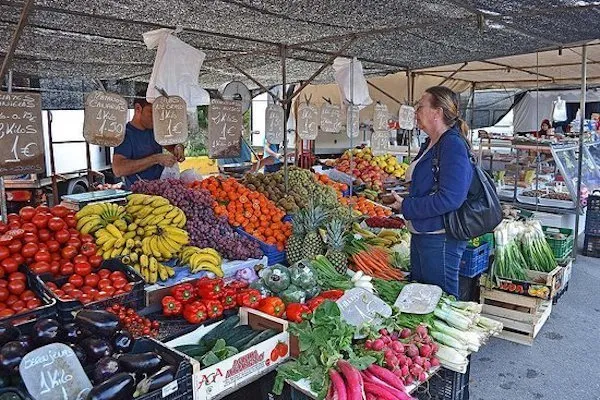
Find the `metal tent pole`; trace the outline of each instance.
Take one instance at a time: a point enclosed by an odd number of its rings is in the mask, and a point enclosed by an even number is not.
[[[0,210],[1,218],[2,222],[7,223],[7,201],[6,194],[4,177],[0,175]],[[7,80],[7,89],[8,93],[12,93],[12,70],[9,70]]]
[[[586,94],[587,90],[587,47],[585,43],[582,47],[581,76],[581,86],[580,109],[579,145],[578,167],[577,172],[576,212],[575,221],[575,239],[573,245],[573,256],[575,260],[577,257],[577,253],[579,230],[579,226],[580,214],[582,210],[580,194],[581,192],[581,181],[583,158],[584,153],[583,152],[584,130],[585,120]]]
[[[283,99],[284,115],[285,115],[287,110],[290,105],[287,97],[286,86],[286,56],[287,50],[286,46],[282,44],[281,47],[281,62],[282,84],[282,89],[284,100]],[[287,194],[289,187],[289,178],[287,158],[288,135],[287,132],[287,124],[284,120],[283,135],[283,150],[284,166],[283,164],[284,172],[284,185],[285,191]]]

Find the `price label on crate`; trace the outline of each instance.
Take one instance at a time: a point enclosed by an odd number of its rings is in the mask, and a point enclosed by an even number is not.
[[[39,348],[28,353],[23,358],[19,366],[19,371],[29,394],[35,400],[68,400],[85,399],[87,394],[91,390],[92,385],[76,355],[70,347],[61,343],[54,343]]]
[[[44,147],[41,112],[41,98],[40,94],[24,93],[12,93],[0,92],[0,176],[36,173],[44,172]]]
[[[391,307],[379,298],[363,288],[355,288],[345,292],[345,293],[337,302],[341,312],[342,318],[351,325],[356,326],[360,326],[364,324],[376,324],[381,321],[381,318],[387,318],[392,315],[392,311]]]
[[[115,147],[121,144],[124,139],[126,122],[127,122],[128,105],[126,100],[121,95],[99,91],[93,91],[86,96],[84,108],[84,121],[83,134],[86,141],[91,144],[102,146]]]

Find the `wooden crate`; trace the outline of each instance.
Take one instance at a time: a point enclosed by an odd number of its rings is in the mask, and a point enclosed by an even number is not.
[[[521,344],[531,346],[535,338],[547,320],[552,310],[552,301],[542,300],[542,299],[508,293],[500,290],[493,289],[491,290],[481,287],[480,301],[483,305],[483,309],[482,314],[503,323],[504,329],[498,337]]]

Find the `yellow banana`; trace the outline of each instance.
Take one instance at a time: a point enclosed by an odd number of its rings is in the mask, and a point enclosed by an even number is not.
[[[164,215],[168,213],[174,209],[174,207],[170,204],[166,204],[162,206],[160,206],[158,207],[153,209],[152,214],[156,215],[160,215],[164,217]]]
[[[105,260],[109,260],[111,258],[112,250],[113,249],[109,249],[109,250],[103,252],[102,255],[103,259]]]
[[[128,230],[128,226],[126,222],[122,219],[118,219],[113,222],[113,225],[118,228],[121,232],[127,231]]]
[[[166,281],[169,277],[168,273],[164,265],[160,263],[158,265],[158,275],[161,281]]]
[[[159,258],[163,256],[158,247],[157,240],[157,236],[151,236],[149,242],[149,246],[148,246],[151,252],[154,257]]]
[[[149,257],[150,265],[149,263],[149,268],[151,272],[157,272],[158,270],[158,261],[153,257]]]
[[[131,231],[135,232],[136,231],[138,227],[137,224],[133,223],[130,223],[127,227],[127,231]]]
[[[147,195],[138,193],[134,193],[127,196],[127,200],[129,205],[135,205],[142,204],[147,197],[150,197]]]
[[[131,214],[136,214],[145,206],[143,205],[128,205],[126,208],[127,212],[128,212]]]
[[[126,240],[125,238],[120,238],[115,241],[114,246],[116,248],[123,248],[125,246]]]
[[[190,258],[190,262],[192,266],[192,268],[196,265],[198,264],[207,263],[215,265],[220,265],[220,263],[217,257],[216,258],[213,254],[205,253],[198,253],[194,255]]]
[[[153,242],[154,243],[156,248],[159,252],[161,257],[166,260],[168,260],[172,258],[172,254],[164,244],[162,238],[159,236],[155,236]]]
[[[145,254],[141,254],[139,258],[141,266],[144,267],[148,267],[149,265],[149,257]]]
[[[173,224],[173,220],[170,218],[162,218],[157,224],[158,227],[162,227],[171,225]]]
[[[152,201],[151,204],[153,208],[157,208],[165,205],[169,205],[170,204],[168,200],[166,198],[159,196],[154,196]]]
[[[122,252],[123,249],[121,248],[114,248],[112,251],[110,258],[116,258],[120,256]]]
[[[152,251],[150,250],[149,245],[150,238],[148,237],[147,237],[142,240],[142,252],[146,255],[152,255]]]
[[[133,240],[136,236],[136,232],[132,231],[128,231],[123,234],[123,238],[127,240]]]
[[[202,248],[201,250],[200,248],[200,253],[207,253],[212,255],[218,259],[218,264],[221,264],[222,262],[222,258],[221,256],[215,249],[211,248]]]
[[[174,268],[165,265],[165,268],[168,274],[169,278],[174,276],[175,275],[175,271]]]
[[[97,246],[101,246],[109,240],[111,239],[115,239],[112,236],[108,235],[99,235],[96,240],[95,242]]]
[[[142,219],[150,215],[153,209],[152,207],[146,205],[136,213],[136,217],[140,219]]]
[[[187,232],[179,228],[174,227],[170,226],[168,226],[163,228],[163,229],[168,237],[172,240],[178,243],[183,245],[188,243],[189,242],[189,238]]]
[[[156,215],[148,221],[148,226],[151,226],[156,227],[160,221],[164,220],[164,216],[162,215]]]
[[[76,218],[79,220],[86,216],[95,215],[99,215],[102,211],[102,207],[98,204],[90,204],[92,205],[87,205],[80,210],[76,213]]]
[[[84,217],[83,217],[77,221],[77,223],[76,228],[79,230],[84,226],[90,222],[93,221],[97,221],[95,222],[101,223],[103,222],[102,218],[98,215],[89,215]]]
[[[110,234],[117,238],[122,238],[123,236],[123,235],[119,229],[114,225],[112,224],[108,224],[105,228]]]
[[[132,266],[133,269],[139,274],[141,274],[141,268],[139,264],[138,263],[134,263]]]
[[[172,206],[172,209],[168,212],[166,213],[164,217],[168,219],[173,219],[179,216],[180,213],[180,209],[176,207]]]
[[[165,246],[169,252],[174,253],[181,251],[182,246],[178,243],[172,240],[167,236],[161,236],[162,241]]]
[[[109,250],[114,248],[114,245],[117,239],[114,238],[109,240],[102,245],[102,250],[105,251]]]
[[[143,267],[142,270],[142,276],[145,282],[150,283],[150,279],[149,268],[147,267]]]
[[[139,257],[137,253],[135,252],[131,252],[130,255],[130,257],[133,262],[137,262],[139,261]]]
[[[131,249],[135,246],[135,242],[132,238],[128,238],[127,240],[126,238],[125,246],[127,249]]]
[[[216,266],[212,264],[208,263],[202,263],[196,266],[197,267],[190,272],[195,273],[196,273],[200,271],[206,271],[210,272],[214,274],[218,277],[223,277],[224,275],[222,270],[220,266]]]

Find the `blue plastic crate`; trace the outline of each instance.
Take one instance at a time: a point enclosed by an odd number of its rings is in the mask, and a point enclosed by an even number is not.
[[[258,243],[260,248],[268,259],[268,266],[278,263],[283,263],[286,259],[286,255],[285,251],[278,251],[276,246],[267,244],[263,242],[246,232],[242,228],[238,227],[234,229],[240,234]]]
[[[464,251],[460,265],[459,274],[462,276],[471,278],[485,272],[488,268],[489,263],[490,245],[489,243],[485,243],[475,248],[468,248]]]

